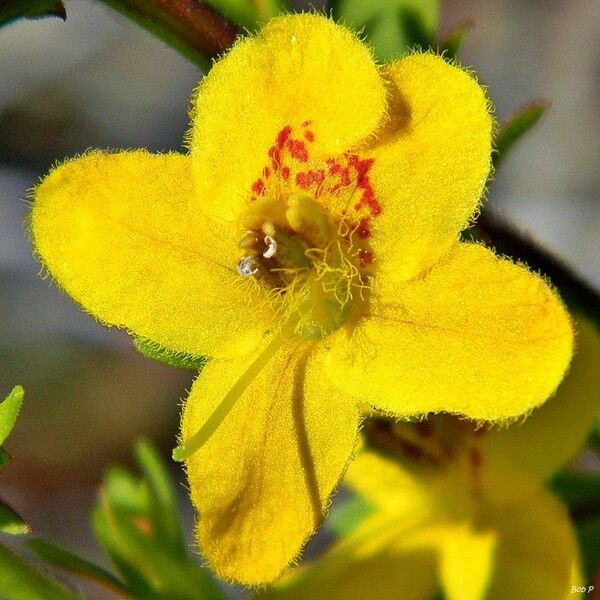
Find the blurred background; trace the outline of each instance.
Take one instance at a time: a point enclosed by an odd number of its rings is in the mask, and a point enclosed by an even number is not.
[[[23,413],[6,445],[15,458],[0,479],[0,494],[30,521],[34,532],[101,561],[87,522],[104,469],[115,463],[130,464],[130,446],[141,435],[155,440],[168,457],[177,433],[180,401],[191,382],[193,375],[158,365],[136,355],[124,333],[103,329],[81,311],[48,280],[40,277],[40,267],[31,254],[27,228],[28,191],[56,161],[92,148],[149,148],[153,150],[179,149],[187,124],[188,99],[202,72],[155,38],[93,0],[66,0],[68,20],[21,21],[0,30],[0,398],[19,382],[27,389]],[[588,0],[442,0],[441,32],[448,32],[455,23],[471,18],[476,23],[462,51],[462,63],[473,66],[495,102],[497,118],[503,119],[524,103],[539,98],[549,99],[553,105],[537,127],[511,152],[490,188],[488,201],[558,254],[596,286],[600,288],[600,169],[600,1]],[[181,484],[181,505],[191,526],[192,515]],[[175,464],[173,474],[182,482],[181,471]]]

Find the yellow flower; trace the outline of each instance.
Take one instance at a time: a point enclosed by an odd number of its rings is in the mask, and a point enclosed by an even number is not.
[[[192,388],[184,411],[179,457],[186,460],[192,499],[200,514],[197,540],[218,575],[251,584],[272,580],[295,557],[320,520],[356,443],[360,400],[400,416],[445,410],[481,419],[509,419],[544,401],[559,383],[571,356],[572,334],[567,312],[543,279],[477,245],[459,243],[459,234],[477,210],[489,171],[492,122],[483,90],[468,73],[431,54],[416,54],[380,68],[373,61],[370,50],[348,30],[312,13],[274,19],[256,36],[239,41],[203,81],[194,100],[189,155],[152,155],[142,150],[115,154],[94,152],[59,166],[36,188],[32,230],[37,251],[59,285],[95,317],[174,350],[212,358]]]
[[[440,586],[446,600],[528,600],[535,598],[558,600],[579,597],[572,589],[586,586],[579,569],[577,545],[566,507],[544,487],[544,482],[576,456],[593,426],[600,407],[597,373],[600,362],[600,335],[593,325],[582,319],[578,327],[578,350],[569,373],[553,398],[521,424],[505,429],[477,430],[472,423],[442,414],[414,424],[375,421],[366,431],[366,446],[349,468],[345,482],[367,500],[371,510],[358,526],[320,559],[290,572],[268,595],[283,600],[433,600]]]

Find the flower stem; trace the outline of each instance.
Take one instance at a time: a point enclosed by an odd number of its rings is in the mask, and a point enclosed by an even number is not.
[[[211,60],[217,57],[231,47],[242,31],[239,27],[230,22],[202,0],[100,0],[104,3],[128,17],[157,36],[205,71],[211,67]]]

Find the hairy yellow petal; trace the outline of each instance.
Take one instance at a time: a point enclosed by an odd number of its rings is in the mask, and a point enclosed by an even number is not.
[[[410,278],[433,264],[456,240],[459,232],[464,229],[480,202],[490,168],[492,121],[484,91],[469,73],[432,54],[414,54],[386,66],[383,77],[388,80],[389,121],[377,137],[370,177],[382,210],[378,218],[372,221],[372,243],[380,277],[398,281]]]
[[[237,255],[235,244],[190,208],[191,184],[189,157],[177,154],[153,155],[145,151],[110,154],[97,152],[66,162],[55,169],[35,188],[32,218],[32,229],[35,247],[45,265],[61,287],[96,318],[110,325],[120,326],[175,350],[200,355],[234,356],[247,352],[261,339],[270,310],[255,283],[239,277],[235,270]]]
[[[388,289],[381,296],[374,291],[370,316],[360,320],[355,327],[342,330],[331,337],[331,349],[327,358],[328,374],[340,387],[379,408],[397,415],[412,415],[442,411],[463,414],[475,419],[494,420],[515,417],[544,402],[559,384],[571,357],[573,337],[569,315],[558,297],[542,278],[478,245],[458,243],[443,260],[422,277],[398,286],[394,294]]]
[[[298,14],[274,18],[255,36],[239,41],[227,55],[217,63],[200,85],[194,105],[191,145],[194,176],[198,201],[206,213],[228,220],[234,219],[251,195],[252,184],[262,173],[267,163],[269,150],[284,127],[290,126],[295,130],[308,121],[313,137],[311,161],[342,153],[353,144],[371,133],[379,123],[385,109],[385,90],[369,49],[348,29],[316,14]]]
[[[554,397],[534,412],[522,423],[513,425],[509,428],[489,431],[482,437],[483,451],[490,465],[509,463],[543,480],[547,479],[578,454],[595,422],[600,408],[600,390],[598,384],[598,374],[600,367],[600,334],[594,324],[581,315],[575,315],[576,351],[568,373],[560,385]],[[549,442],[552,450],[548,451]]]
[[[410,520],[405,521],[387,513],[382,513],[366,520],[348,537],[336,545],[314,563],[290,572],[289,576],[283,581],[274,597],[283,600],[321,600],[325,599],[346,600],[422,600],[433,597],[438,586],[435,568],[436,557],[433,548],[405,548],[403,542],[412,529]]]
[[[358,423],[355,401],[331,387],[323,376],[321,367],[311,355],[310,347],[287,342],[255,378],[205,445],[186,461],[192,499],[199,513],[197,538],[202,552],[219,577],[247,584],[259,584],[273,580],[297,556],[306,540],[318,526],[332,493],[354,448]],[[248,360],[210,361],[194,385],[185,407],[182,426],[184,444],[205,423],[221,400],[248,366]]]

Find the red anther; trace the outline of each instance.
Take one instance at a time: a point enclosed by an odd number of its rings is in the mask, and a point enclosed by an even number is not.
[[[369,225],[369,218],[364,218],[359,221],[358,228],[357,226],[356,230],[357,235],[362,239],[368,239],[371,235],[371,231]]]
[[[360,262],[362,267],[372,264],[374,257],[373,253],[371,251],[364,249],[360,249],[358,254]]]

